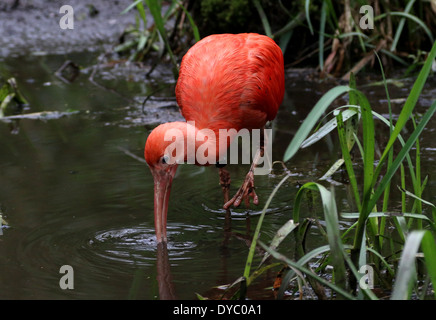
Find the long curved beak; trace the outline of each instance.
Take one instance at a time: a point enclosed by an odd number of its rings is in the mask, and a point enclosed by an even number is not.
[[[167,235],[166,231],[167,223],[167,217],[168,205],[172,183],[172,181],[177,169],[177,165],[173,165],[168,171],[158,170],[152,170],[154,181],[154,207],[155,227],[156,239],[158,243],[167,242]]]

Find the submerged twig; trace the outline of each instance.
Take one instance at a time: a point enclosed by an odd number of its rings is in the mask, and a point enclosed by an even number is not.
[[[142,158],[134,154],[128,150],[122,147],[118,147],[118,150],[122,151],[124,153],[128,156],[142,163],[146,163],[145,159]]]
[[[57,77],[61,80],[66,83],[72,83],[77,77],[80,73],[80,69],[79,68],[73,61],[69,60],[66,60],[63,65],[54,73],[56,77]]]
[[[372,52],[367,53],[364,58],[363,58],[350,70],[340,79],[348,81],[350,78],[350,74],[352,73],[357,74],[367,63],[373,59],[374,59],[374,53],[379,51],[383,48],[384,48],[386,44],[386,40],[382,39],[374,50],[374,52]]]

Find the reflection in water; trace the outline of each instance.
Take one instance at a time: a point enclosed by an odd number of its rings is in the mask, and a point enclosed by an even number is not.
[[[0,299],[195,299],[195,292],[205,295],[211,288],[234,282],[243,272],[253,230],[266,200],[281,178],[282,168],[267,176],[260,176],[256,182],[257,190],[261,202],[258,207],[226,211],[222,209],[223,198],[217,169],[181,166],[174,184],[169,206],[168,223],[169,242],[166,247],[158,248],[155,240],[153,218],[153,180],[146,165],[126,155],[125,149],[141,158],[148,131],[158,123],[180,119],[178,110],[164,108],[165,104],[150,100],[145,107],[146,117],[141,111],[143,96],[161,83],[162,75],[146,84],[145,80],[126,82],[125,78],[100,81],[132,97],[138,97],[138,104],[129,104],[118,95],[90,84],[87,75],[80,74],[74,82],[67,85],[53,75],[66,57],[45,56],[6,61],[2,65],[6,73],[15,75],[23,94],[31,104],[26,114],[54,110],[61,112],[80,111],[68,117],[31,119],[21,118],[15,135],[10,134],[9,123],[0,122],[0,208],[2,216],[9,224],[0,239]],[[331,86],[325,83],[306,82],[300,74],[288,74],[287,95],[275,123],[273,159],[280,159],[300,123],[310,109]],[[320,178],[337,158],[335,149],[331,154],[324,143],[305,149],[288,166],[300,182]],[[289,181],[279,190],[269,208],[262,226],[262,237],[268,242],[290,216],[296,190],[296,181]],[[422,172],[435,173],[434,129],[436,120],[432,119],[422,137]],[[75,270],[75,290],[67,291],[59,289],[59,267],[70,264]],[[388,114],[384,86],[370,88],[374,110]],[[246,175],[249,166],[229,166],[232,180],[230,194],[234,195]],[[433,101],[436,93],[433,81],[421,96],[418,110],[423,111],[429,101]],[[407,97],[410,85],[401,89],[392,88],[391,97]],[[430,181],[422,197],[431,201],[434,184]],[[343,207],[349,204],[339,186],[336,194]],[[175,94],[170,89],[161,96],[171,97]],[[78,54],[73,60],[78,61],[87,55]],[[320,162],[313,165],[316,154]]]
[[[157,277],[159,292],[159,298],[162,300],[173,300],[177,299],[175,289],[172,278],[171,273],[167,245],[166,243],[158,243],[157,248],[156,259]]]
[[[161,242],[157,244],[156,253],[156,264],[157,274],[156,278],[158,283],[159,293],[159,299],[164,300],[173,300],[178,299],[173,281],[171,270],[171,265],[169,257],[168,244]],[[226,211],[223,229],[224,233],[222,244],[220,250],[223,255],[224,260],[226,256],[228,251],[228,245],[230,240],[232,236],[231,227],[231,212],[228,208]]]

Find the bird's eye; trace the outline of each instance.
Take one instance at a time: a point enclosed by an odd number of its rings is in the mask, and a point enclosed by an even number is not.
[[[161,162],[163,164],[168,164],[169,160],[169,156],[168,155],[164,155],[163,157],[162,155]]]

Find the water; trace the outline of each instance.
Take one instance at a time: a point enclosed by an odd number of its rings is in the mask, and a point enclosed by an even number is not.
[[[185,165],[180,167],[173,185],[169,206],[168,229],[169,242],[167,248],[156,247],[154,235],[153,208],[153,180],[147,165],[131,156],[142,157],[147,134],[159,123],[181,119],[173,96],[174,84],[169,67],[161,66],[146,80],[143,69],[136,67],[105,69],[98,73],[93,84],[89,79],[97,54],[93,53],[32,56],[4,59],[0,64],[0,72],[4,79],[15,77],[23,94],[31,102],[25,113],[46,111],[79,112],[51,120],[21,120],[17,123],[0,123],[0,211],[9,226],[3,228],[0,238],[0,299],[151,299],[168,298],[195,299],[195,293],[213,296],[223,292],[213,287],[231,283],[242,275],[251,239],[264,203],[283,175],[281,167],[277,165],[271,175],[256,177],[257,192],[261,201],[258,207],[233,210],[231,222],[226,219],[217,169]],[[338,156],[337,144],[332,136],[331,143],[327,140],[301,152],[288,166],[295,175],[281,188],[271,205],[264,223],[262,239],[268,242],[280,226],[291,217],[292,203],[299,184],[320,178]],[[298,126],[323,93],[335,85],[310,80],[310,70],[287,74],[285,99],[275,122],[274,159],[280,159]],[[424,173],[435,173],[436,146],[434,140],[435,120],[431,120],[420,143],[424,151],[422,162]],[[86,68],[73,83],[65,83],[53,74],[67,58]],[[257,290],[249,289],[249,296],[256,298],[272,298],[272,291],[268,287],[272,286],[275,270],[260,277]],[[365,88],[374,109],[381,113],[387,113],[384,88],[380,86]],[[74,290],[62,290],[58,284],[62,276],[59,272],[62,265],[72,265],[74,272]],[[232,179],[232,194],[242,182],[249,166],[229,166]],[[436,93],[433,79],[421,97],[417,111],[422,113],[434,99]],[[391,98],[406,98],[412,82],[407,80],[403,88],[391,87]],[[140,107],[144,97],[163,84],[168,86],[150,99],[143,114]],[[430,179],[423,198],[435,202],[435,183]],[[348,203],[342,189],[338,187],[339,207],[347,209]],[[397,115],[401,105],[394,106]]]

